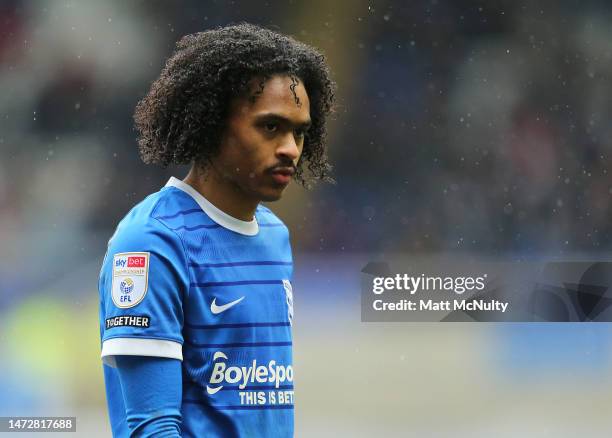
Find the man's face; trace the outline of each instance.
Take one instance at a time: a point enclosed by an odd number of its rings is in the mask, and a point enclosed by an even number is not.
[[[309,98],[302,82],[285,75],[275,75],[265,82],[263,90],[258,94],[260,81],[257,77],[251,81],[250,97],[257,93],[256,98],[243,97],[235,99],[230,106],[230,112],[218,155],[211,160],[215,170],[227,183],[247,197],[261,201],[272,201],[280,199],[283,191],[291,180],[303,148],[304,135],[310,125],[310,113]]]

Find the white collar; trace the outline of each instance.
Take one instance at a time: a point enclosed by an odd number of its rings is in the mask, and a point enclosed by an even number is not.
[[[250,221],[244,221],[236,218],[224,212],[215,206],[190,185],[172,176],[164,187],[175,187],[190,195],[207,215],[215,222],[225,228],[243,235],[253,236],[258,233],[259,227],[255,217]]]

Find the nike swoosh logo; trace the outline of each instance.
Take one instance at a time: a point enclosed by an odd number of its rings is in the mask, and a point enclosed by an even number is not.
[[[211,304],[210,308],[212,313],[216,315],[225,311],[242,301],[245,297],[243,296],[238,299],[223,305],[218,306],[216,303],[216,298],[214,298]]]

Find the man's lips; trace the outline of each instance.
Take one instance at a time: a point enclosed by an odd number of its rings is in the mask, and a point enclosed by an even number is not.
[[[275,182],[285,185],[288,184],[295,173],[295,169],[291,167],[279,167],[275,168],[271,171],[271,175]]]
[[[289,176],[293,176],[295,173],[295,169],[291,167],[278,167],[271,170],[272,174],[280,174]]]

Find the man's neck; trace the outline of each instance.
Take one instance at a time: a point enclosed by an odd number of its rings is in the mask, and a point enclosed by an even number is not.
[[[193,166],[183,181],[191,186],[201,194],[216,207],[225,213],[237,219],[245,221],[251,221],[254,217],[255,211],[259,203],[247,197],[234,186],[215,171],[212,167],[208,167],[205,172]]]

